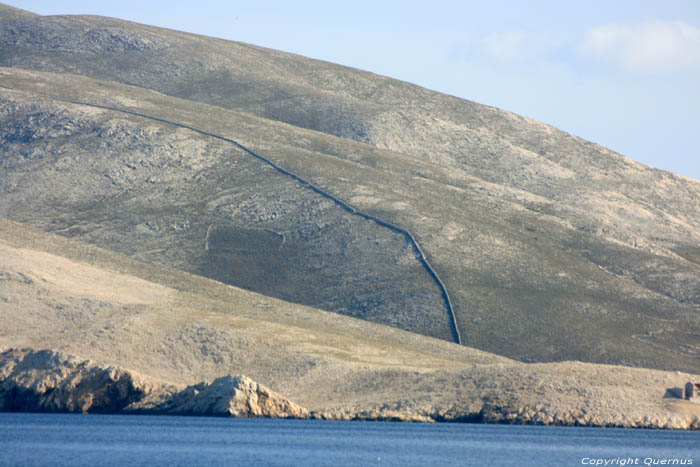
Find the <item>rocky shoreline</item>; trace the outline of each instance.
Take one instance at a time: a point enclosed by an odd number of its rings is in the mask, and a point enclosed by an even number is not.
[[[569,426],[643,428],[687,430],[700,430],[700,415],[695,415],[693,410],[666,416],[641,416],[612,410],[605,416],[581,408],[556,406],[546,401],[534,405],[505,404],[483,398],[480,405],[431,407],[414,407],[409,404],[405,407],[388,404],[369,407],[349,407],[324,410],[309,410],[293,402],[269,388],[246,377],[229,375],[218,378],[210,383],[204,382],[188,386],[172,384],[119,367],[103,365],[59,351],[12,348],[0,353],[0,411],[181,415],[377,421],[488,423]],[[691,402],[676,400],[668,403],[682,404]]]
[[[654,429],[689,430],[693,431],[700,430],[700,417],[686,418],[673,416],[666,418],[658,417],[626,418],[619,414],[614,414],[609,418],[598,417],[575,410],[569,412],[551,413],[542,407],[529,407],[489,407],[475,413],[444,413],[440,411],[424,414],[398,411],[387,409],[377,409],[355,412],[332,413],[320,412],[312,413],[312,418],[327,420],[411,422],[444,423],[472,423],[584,427],[619,428]]]
[[[103,365],[60,352],[48,350],[12,349],[0,353],[0,411],[98,413],[129,413],[244,417],[309,418],[309,412],[266,387],[258,384],[244,376],[225,376],[208,383],[204,382],[183,388],[179,386],[152,379],[135,372],[117,367]]]

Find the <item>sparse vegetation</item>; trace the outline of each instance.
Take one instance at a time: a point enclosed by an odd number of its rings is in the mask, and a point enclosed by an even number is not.
[[[413,233],[450,294],[464,344],[524,361],[577,360],[699,372],[700,266],[697,260],[700,237],[700,183],[645,166],[535,121],[372,74],[252,46],[96,17],[41,17],[0,6],[0,146],[0,215],[157,265],[208,277],[273,297],[453,341],[453,336],[441,293],[404,236],[351,214],[226,142],[151,119],[64,102],[81,101],[151,116],[232,139],[356,207]]]

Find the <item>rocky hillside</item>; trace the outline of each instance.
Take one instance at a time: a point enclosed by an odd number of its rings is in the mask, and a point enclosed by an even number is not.
[[[700,405],[674,397],[674,391],[700,375],[570,362],[542,364],[524,364],[473,349],[389,327],[284,302],[174,270],[159,267],[104,250],[0,220],[0,319],[5,324],[0,331],[0,351],[0,410],[262,416],[303,418],[438,421],[465,421],[697,429],[700,425]],[[229,376],[244,373],[252,378]]]
[[[642,165],[599,146],[526,118],[368,73],[249,45],[96,17],[43,17],[0,6],[0,98],[0,215],[122,253],[287,300],[406,329],[528,361],[577,360],[696,371],[700,370],[700,183]]]

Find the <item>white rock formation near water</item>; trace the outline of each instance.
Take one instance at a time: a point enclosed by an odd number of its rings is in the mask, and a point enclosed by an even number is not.
[[[188,387],[182,391],[175,394],[163,404],[154,408],[154,411],[172,414],[205,415],[240,417],[305,418],[309,418],[309,411],[301,407],[266,387],[244,376],[234,376],[228,375],[217,379],[210,383],[201,383]]]
[[[246,417],[309,418],[309,412],[266,387],[244,376],[224,376],[210,383],[200,383],[179,391],[177,386],[172,385],[145,377],[135,372],[117,367],[100,365],[65,353],[48,350],[10,349],[0,353],[0,411],[49,412],[114,413],[123,412],[156,413]]]

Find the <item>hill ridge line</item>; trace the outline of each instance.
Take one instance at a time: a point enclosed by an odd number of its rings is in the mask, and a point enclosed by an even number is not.
[[[372,221],[379,225],[401,234],[411,243],[416,253],[419,261],[436,283],[441,292],[450,319],[454,341],[459,345],[463,344],[452,302],[446,286],[428,260],[423,250],[413,234],[409,230],[370,214],[361,211],[336,196],[293,172],[282,167],[270,159],[257,153],[233,139],[209,132],[181,123],[146,114],[125,109],[81,101],[63,99],[29,90],[33,94],[45,97],[55,101],[98,108],[118,112],[152,120],[185,129],[232,144],[257,159],[263,162],[279,172],[295,180],[303,186],[328,199],[349,213]],[[4,89],[27,92],[23,90],[0,85]]]

